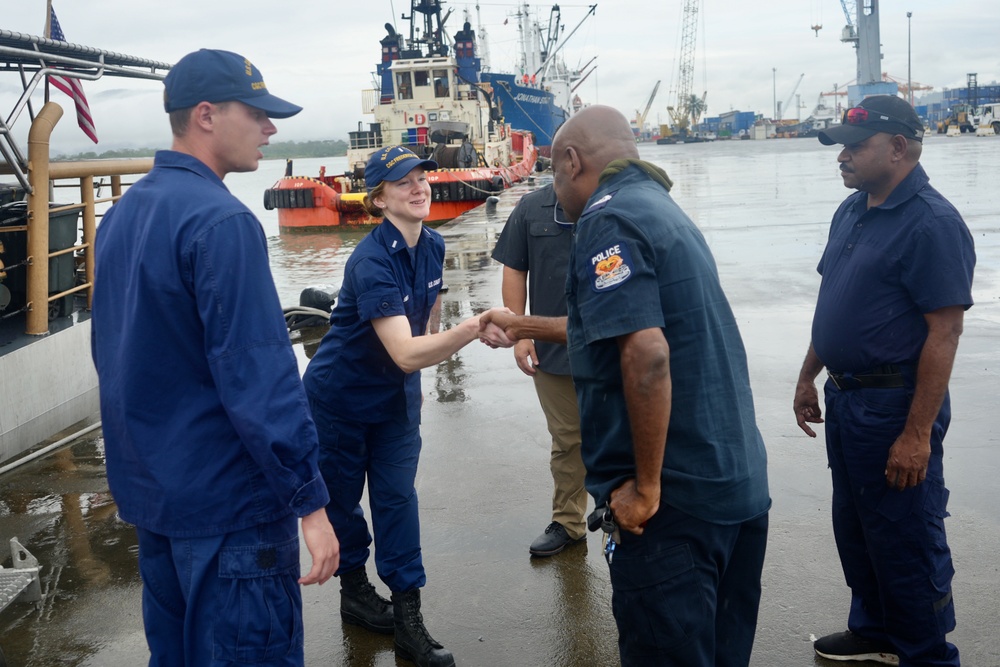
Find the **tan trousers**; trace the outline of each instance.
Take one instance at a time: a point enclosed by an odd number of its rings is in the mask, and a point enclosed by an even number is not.
[[[537,369],[534,380],[537,395],[546,419],[549,432],[552,438],[550,468],[554,483],[554,490],[552,502],[552,521],[562,523],[571,539],[583,537],[586,532],[585,515],[587,507],[587,492],[584,485],[585,470],[580,451],[581,439],[579,414],[576,394],[571,376],[553,375]]]

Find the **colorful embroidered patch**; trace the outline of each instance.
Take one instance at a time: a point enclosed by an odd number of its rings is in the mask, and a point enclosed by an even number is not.
[[[598,292],[614,289],[629,279],[633,275],[632,262],[627,244],[620,242],[602,250],[591,257],[591,263],[594,273],[593,289]]]

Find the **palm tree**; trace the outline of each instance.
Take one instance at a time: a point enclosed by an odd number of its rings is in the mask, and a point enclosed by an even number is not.
[[[704,96],[700,97],[695,94],[691,94],[688,99],[686,104],[688,113],[692,121],[692,124],[697,124],[702,114],[706,111],[707,107]]]

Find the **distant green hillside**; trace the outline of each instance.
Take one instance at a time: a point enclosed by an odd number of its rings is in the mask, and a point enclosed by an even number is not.
[[[342,140],[318,140],[299,142],[293,141],[277,142],[261,148],[265,159],[324,157],[341,156],[346,155],[347,143]],[[96,159],[131,158],[152,157],[158,148],[137,148],[106,151],[101,153],[93,152],[87,152],[70,155],[63,155],[55,156],[52,160],[61,161]]]
[[[290,141],[271,144],[262,148],[263,155],[268,159],[279,158],[301,158],[342,156],[346,155],[348,144],[342,140],[325,140],[321,141],[310,141],[300,142]]]

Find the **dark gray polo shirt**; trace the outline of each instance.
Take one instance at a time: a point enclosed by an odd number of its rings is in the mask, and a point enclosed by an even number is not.
[[[573,230],[573,223],[556,223],[555,218],[557,203],[551,183],[524,196],[511,213],[492,253],[492,258],[516,271],[528,271],[528,294],[530,315],[557,317],[566,316],[566,281]],[[570,370],[566,346],[536,341],[540,370],[557,375],[570,375]]]

